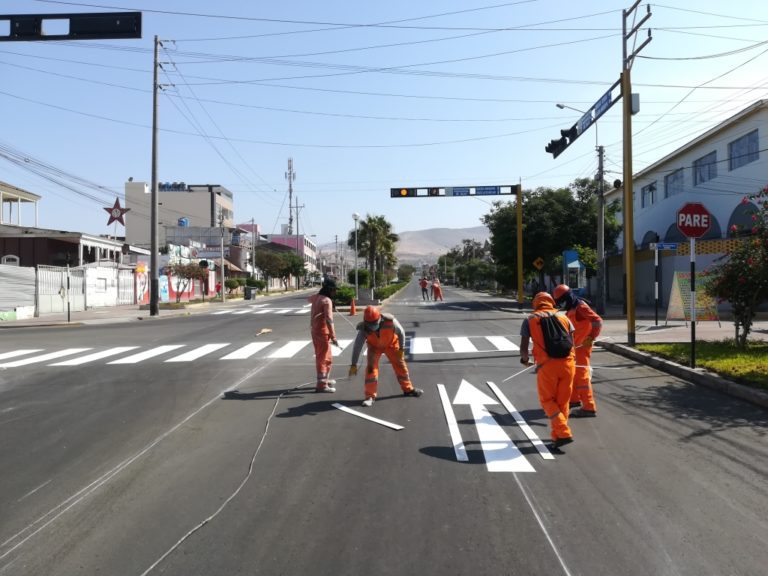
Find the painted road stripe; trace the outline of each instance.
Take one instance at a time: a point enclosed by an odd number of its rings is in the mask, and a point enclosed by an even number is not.
[[[238,310],[233,312],[233,315],[238,315],[247,314],[251,312],[251,310],[247,309],[241,309],[243,310]]]
[[[107,363],[110,364],[135,364],[144,360],[158,356],[185,346],[183,345],[164,345],[117,360]]]
[[[268,356],[270,358],[289,358],[293,356],[303,348],[309,344],[311,340],[302,340],[298,341],[291,341],[274,352]]]
[[[262,310],[255,311],[254,314],[264,314],[268,313],[272,311],[272,309],[260,309]]]
[[[0,368],[8,368],[22,366],[35,363],[44,362],[58,358],[64,357],[91,350],[91,348],[70,348],[68,349],[62,350],[28,358],[0,364]]]
[[[248,344],[229,354],[221,358],[221,360],[247,359],[248,358],[257,352],[274,343],[270,341],[264,341],[262,342],[256,342]]]
[[[477,352],[477,349],[467,337],[449,337],[448,339],[455,352]]]
[[[275,314],[286,314],[286,313],[294,311],[294,309],[277,309],[276,311],[275,309]]]
[[[486,336],[487,340],[500,351],[515,351],[519,350],[519,346],[518,346],[507,338],[502,336]]]
[[[43,350],[41,349],[20,349],[22,350],[17,350],[10,352],[0,353],[0,360],[2,360],[15,357],[33,353],[40,352]]]
[[[420,337],[412,337],[410,344],[410,354],[428,354],[433,352],[430,338]]]
[[[229,343],[217,343],[213,344],[204,345],[175,357],[165,360],[165,362],[187,362],[195,360],[210,353],[225,347],[229,345]]]
[[[346,348],[348,346],[354,341],[350,339],[343,339],[338,341],[339,347],[331,345],[332,355],[334,358],[342,354]]]
[[[212,315],[220,315],[229,314],[233,311],[231,310],[220,310],[222,311],[217,311],[212,313]]]
[[[50,366],[72,366],[81,365],[93,361],[117,355],[138,348],[138,346],[126,346],[122,347],[117,347],[97,352],[74,359],[52,364]]]
[[[527,423],[520,413],[516,409],[495,383],[487,380],[487,384],[496,396],[531,442],[539,452],[543,459],[555,460],[554,456],[548,449],[535,432]]]
[[[379,419],[349,408],[343,405],[335,402],[332,406],[340,410],[345,412],[370,421],[377,423],[390,428],[394,430],[402,430],[404,427],[400,425]]]
[[[461,436],[458,424],[454,413],[451,407],[450,400],[443,384],[437,384],[437,386],[453,445],[457,461],[469,462],[469,460],[463,440]]]
[[[296,313],[297,314],[305,314],[310,312],[310,308],[302,308],[304,309],[297,310]]]

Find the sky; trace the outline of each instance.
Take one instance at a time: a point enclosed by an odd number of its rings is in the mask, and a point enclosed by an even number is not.
[[[590,109],[619,79],[623,64],[623,11],[632,8],[630,0],[407,1],[367,2],[342,0],[265,2],[177,0],[116,0],[112,3],[2,0],[0,15],[142,11],[142,39],[0,43],[0,180],[44,197],[38,206],[40,227],[113,235],[105,208],[123,200],[126,180],[151,182],[153,57],[154,37],[159,37],[158,181],[221,185],[233,192],[237,223],[258,222],[263,233],[277,233],[288,220],[288,158],[293,161],[299,230],[322,244],[344,240],[354,228],[353,214],[384,216],[396,232],[478,226],[496,198],[390,198],[390,187],[522,185],[523,189],[566,186],[577,178],[594,177],[597,167],[596,142],[605,147],[606,181],[622,179],[622,121],[620,100],[555,160],[543,148]],[[631,54],[652,34],[631,65],[632,92],[640,95],[640,111],[632,117],[633,166],[635,173],[768,94],[768,1],[667,0],[651,6],[651,16],[626,43]],[[647,14],[647,3],[640,3],[628,19],[629,31]],[[30,210],[22,208],[22,224],[33,225]],[[0,20],[0,37],[9,35],[8,23]]]

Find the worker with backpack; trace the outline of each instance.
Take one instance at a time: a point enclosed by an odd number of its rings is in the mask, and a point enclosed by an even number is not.
[[[556,450],[562,446],[573,442],[572,433],[568,425],[569,407],[575,371],[575,355],[573,343],[574,327],[566,316],[555,309],[555,301],[548,292],[539,292],[533,297],[533,313],[525,319],[521,328],[521,340],[520,347],[522,364],[529,365],[529,343],[533,341],[533,355],[536,367],[538,395],[543,410],[550,421],[552,444],[552,448]]]

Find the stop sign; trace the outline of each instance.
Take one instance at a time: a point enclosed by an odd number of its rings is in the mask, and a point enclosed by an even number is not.
[[[677,213],[677,226],[681,233],[689,238],[700,238],[708,232],[711,226],[712,216],[704,205],[700,203],[687,203],[679,209]]]

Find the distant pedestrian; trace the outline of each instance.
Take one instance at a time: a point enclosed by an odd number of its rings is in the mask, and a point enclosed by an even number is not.
[[[433,282],[433,292],[435,301],[439,300],[443,302],[442,289],[440,282],[438,278],[434,278],[436,279]]]
[[[222,287],[220,282],[217,282],[215,286],[215,289],[217,297],[220,297],[221,295],[221,289]]]
[[[368,407],[372,406],[377,396],[379,368],[379,362],[382,355],[386,355],[396,374],[398,382],[404,396],[420,397],[424,391],[413,386],[410,379],[404,356],[405,352],[404,347],[405,335],[402,327],[393,315],[382,313],[378,307],[372,306],[367,306],[364,311],[364,321],[358,324],[357,328],[358,332],[354,343],[349,374],[350,378],[357,374],[357,364],[363,345],[367,343],[367,360],[364,389],[365,397],[362,405]]]
[[[576,367],[570,405],[571,409],[580,403],[580,409],[572,412],[571,417],[577,418],[596,417],[596,407],[591,380],[591,355],[594,341],[598,338],[602,327],[602,319],[590,306],[585,300],[579,297],[564,283],[555,287],[553,297],[557,305],[564,308],[568,317],[575,328],[574,336],[575,358]]]
[[[424,301],[428,301],[429,299],[428,288],[428,283],[427,278],[423,277],[419,280],[419,284],[421,288],[422,296],[422,297]]]
[[[334,326],[333,313],[333,299],[336,294],[336,282],[328,277],[324,282],[319,292],[308,299],[311,304],[310,317],[311,335],[315,352],[316,374],[316,392],[327,392],[332,393],[336,391],[335,387],[336,381],[329,378],[332,366],[332,354],[331,345],[338,345]]]
[[[569,403],[571,397],[575,365],[574,352],[572,347],[567,357],[562,358],[549,356],[542,326],[542,319],[548,316],[554,316],[571,335],[574,327],[564,314],[558,314],[554,307],[555,303],[551,295],[545,292],[539,292],[533,299],[533,313],[524,320],[521,327],[520,358],[521,364],[529,365],[528,342],[533,341],[533,353],[536,366],[538,395],[542,408],[550,422],[552,442],[552,448],[557,449],[566,444],[573,442],[572,432],[568,425]]]

